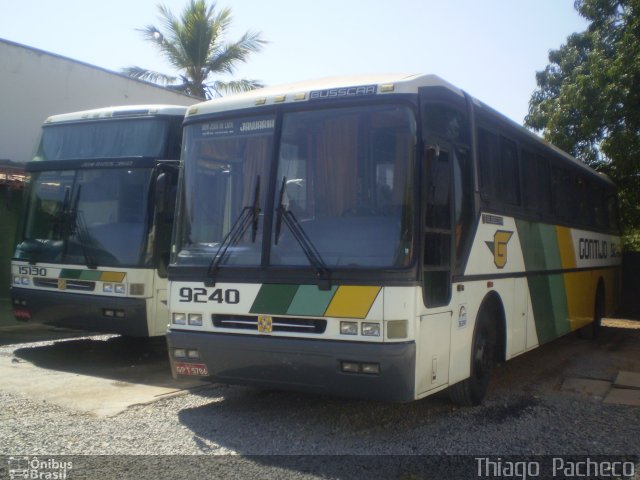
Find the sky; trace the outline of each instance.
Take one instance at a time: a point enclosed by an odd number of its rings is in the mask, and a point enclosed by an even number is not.
[[[587,22],[573,9],[573,0],[217,0],[218,7],[231,7],[234,20],[227,39],[236,41],[245,31],[259,31],[269,43],[238,69],[234,77],[260,80],[266,86],[337,75],[398,72],[436,74],[521,124],[527,112],[529,99],[536,87],[535,74],[548,64],[548,52],[561,46],[572,33],[585,30]],[[134,65],[169,74],[176,73],[138,30],[150,24],[161,27],[157,5],[161,2],[177,15],[183,10],[188,0],[0,0],[0,38],[12,41],[115,71]],[[47,77],[43,73],[43,89]]]

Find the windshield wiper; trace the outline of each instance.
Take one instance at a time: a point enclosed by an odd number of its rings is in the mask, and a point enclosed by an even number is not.
[[[88,245],[90,238],[83,215],[78,210],[78,206],[82,185],[79,185],[76,192],[72,205],[68,213],[68,219],[70,227],[64,240],[64,247],[63,256],[65,256],[67,252],[67,246],[69,237],[75,232],[77,235],[78,240],[86,265],[90,269],[97,269],[97,263],[92,257],[89,251]]]
[[[318,288],[321,290],[331,290],[331,272],[326,265],[317,249],[302,227],[300,223],[292,212],[285,207],[284,202],[284,194],[286,186],[286,177],[283,177],[280,190],[278,203],[276,209],[276,218],[274,236],[274,244],[278,244],[281,228],[283,222],[287,226],[298,243],[312,266],[316,267],[316,273],[318,280]]]
[[[245,206],[227,234],[219,246],[209,265],[204,283],[208,287],[213,287],[216,283],[216,274],[229,248],[235,246],[241,239],[249,226],[252,225],[252,232],[251,236],[252,242],[255,242],[257,234],[260,209],[260,175],[257,175],[253,201],[251,206]]]

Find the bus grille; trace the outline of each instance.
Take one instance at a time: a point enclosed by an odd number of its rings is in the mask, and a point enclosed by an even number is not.
[[[71,280],[67,279],[65,288],[59,290],[93,291],[95,288],[95,282],[84,281],[76,280]],[[59,289],[58,284],[58,279],[45,278],[39,277],[34,277],[33,282],[34,286],[40,287],[47,288]]]
[[[279,332],[320,334],[326,331],[327,321],[322,319],[296,318],[272,317],[272,332]],[[258,331],[258,317],[254,316],[234,315],[218,315],[214,314],[212,317],[213,325],[218,328],[251,330]]]

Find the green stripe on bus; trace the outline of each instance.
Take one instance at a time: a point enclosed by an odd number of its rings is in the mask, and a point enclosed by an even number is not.
[[[81,273],[82,275],[82,270],[74,269],[62,269],[59,275],[59,278],[68,279],[80,279]]]
[[[82,280],[95,281],[101,280],[100,279],[102,272],[97,270],[82,270],[79,278]]]
[[[286,314],[299,287],[298,285],[264,284],[260,289],[250,309],[250,313],[261,314],[281,315]]]
[[[560,274],[548,275],[544,274],[529,276],[527,280],[530,294],[538,339],[541,344],[558,337],[570,330],[564,275]],[[554,226],[525,221],[517,220],[516,224],[522,249],[526,272],[556,270],[562,269],[562,264],[556,230]]]
[[[323,316],[335,293],[338,287],[334,286],[329,290],[321,290],[315,285],[301,285],[298,289],[287,311],[288,315],[311,316]]]

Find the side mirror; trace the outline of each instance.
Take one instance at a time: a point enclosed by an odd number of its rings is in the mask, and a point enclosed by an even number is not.
[[[157,176],[155,190],[155,207],[158,214],[165,212],[167,204],[168,186],[169,179],[166,172],[162,172]]]

